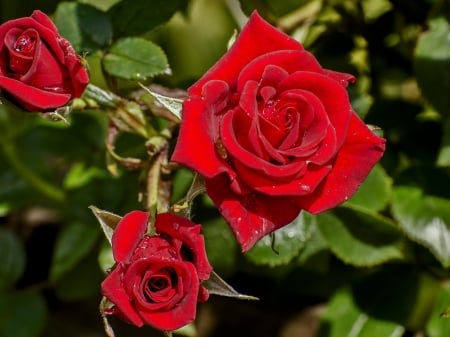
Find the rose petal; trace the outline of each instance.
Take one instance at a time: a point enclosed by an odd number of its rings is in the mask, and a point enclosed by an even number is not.
[[[259,56],[246,65],[239,74],[236,91],[240,92],[248,81],[252,80],[253,81],[261,82],[261,85],[275,85],[285,77],[285,75],[293,73],[297,71],[303,71],[323,73],[323,69],[312,54],[303,50],[278,50]],[[273,76],[273,67],[284,70],[284,72],[277,76]],[[267,66],[271,71],[271,73],[267,74]]]
[[[125,291],[133,300],[134,306],[137,312],[141,315],[141,311],[149,312],[170,310],[179,303],[185,295],[186,291],[180,277],[184,274],[184,266],[179,265],[181,262],[174,259],[166,260],[155,256],[148,258],[143,258],[132,263],[123,277],[123,282]],[[151,275],[160,275],[162,269],[171,269],[176,275],[177,284],[172,284],[171,288],[173,291],[171,297],[166,297],[166,301],[162,300],[158,301],[153,298],[151,300],[146,296],[146,292],[144,289]]]
[[[22,32],[35,31],[42,42],[36,44],[33,62],[27,72],[20,78],[9,73],[5,58],[0,58],[0,77],[7,77],[1,80],[1,88],[8,93],[23,107],[28,110],[47,111],[65,105],[71,98],[80,96],[89,82],[88,75],[70,43],[61,37],[51,19],[40,11],[34,11],[32,16],[8,21],[0,26],[0,52],[5,53],[3,42],[7,34],[12,31]],[[15,78],[27,84],[30,88],[22,87],[26,90],[21,92],[18,83],[8,82],[8,78],[14,80]]]
[[[121,263],[129,263],[132,255],[139,243],[143,238],[147,230],[148,221],[149,217],[149,213],[141,211],[133,211],[126,214],[121,220],[114,231],[112,238],[112,248],[115,261]]]
[[[29,70],[34,58],[34,54],[36,49],[36,45],[41,44],[40,39],[36,31],[30,29],[26,35],[22,34],[22,30],[18,29],[12,29],[7,32],[4,40],[6,48],[8,49],[9,55],[9,70],[11,70],[13,74],[19,76],[25,74]],[[23,51],[18,51],[16,46],[17,40],[21,38],[21,37],[30,43],[21,44],[21,47],[25,47]]]
[[[69,94],[59,93],[55,93],[39,89],[28,85],[17,80],[1,76],[0,77],[0,89],[2,89],[18,100],[28,110],[42,111],[64,106],[71,98]]]
[[[201,225],[196,224],[185,218],[171,213],[161,213],[157,215],[155,224],[156,230],[160,234],[164,233],[174,238],[178,239],[189,247],[194,257],[194,261],[193,262],[197,269],[197,272],[200,280],[207,280],[212,270],[206,255],[204,239],[203,235],[200,234],[201,230]]]
[[[63,64],[65,56],[62,49],[60,48],[58,39],[63,39],[55,31],[53,27],[49,27],[44,25],[40,22],[30,17],[21,18],[10,20],[0,25],[0,41],[3,41],[4,37],[9,30],[15,28],[23,30],[30,29],[36,29],[40,36],[41,40],[45,41],[48,46],[48,50],[52,50],[56,59]],[[45,15],[44,13],[41,14]]]
[[[285,198],[267,196],[257,193],[250,194],[245,196],[237,195],[231,191],[228,177],[223,174],[215,178],[206,180],[206,188],[208,194],[216,205],[218,209],[230,226],[236,239],[241,246],[243,252],[248,251],[258,241],[264,236],[277,229],[291,222],[298,216],[300,209],[298,205],[294,205],[289,197]]]
[[[245,66],[257,57],[273,51],[282,50],[303,50],[303,46],[299,42],[272,26],[261,18],[255,10],[251,15],[247,23],[231,47],[225,55],[192,86],[188,89],[189,95],[200,95],[202,91],[203,85],[211,80],[222,80],[232,85],[236,82],[238,75]]]
[[[297,112],[300,116],[300,127],[303,134],[302,136],[301,143],[296,146],[289,149],[284,148],[279,150],[284,150],[291,155],[295,152],[295,156],[306,156],[303,152],[309,153],[309,149],[316,148],[323,140],[326,136],[328,127],[330,123],[326,110],[320,99],[311,92],[301,89],[294,89],[284,92],[280,97],[280,101],[287,101],[295,99],[299,101],[302,101],[307,103],[306,107],[301,111]],[[294,151],[288,151],[292,149]]]
[[[295,88],[309,91],[315,95],[323,105],[328,117],[336,132],[336,148],[339,149],[342,145],[345,139],[350,121],[351,116],[353,112],[348,96],[347,92],[342,85],[326,76],[316,73],[304,72],[300,71],[291,75],[281,82],[277,89],[280,93],[281,92]]]
[[[58,63],[54,57],[52,52],[39,40],[39,42],[36,46],[36,52],[34,57],[34,61],[27,73],[20,77],[20,81],[31,86],[39,88],[47,91],[59,93],[71,93],[71,81],[67,81],[68,73],[64,66]]]
[[[345,201],[353,195],[367,176],[373,167],[383,155],[385,147],[385,139],[379,137],[369,130],[363,122],[357,115],[353,113],[350,123],[348,134],[344,143],[340,150],[329,174],[323,182],[312,194],[301,197],[297,200],[299,205],[310,212],[316,214],[331,208]]]
[[[32,18],[47,28],[51,30],[55,33],[59,32],[56,26],[52,20],[43,12],[39,10],[34,10],[31,15],[31,19]]]
[[[187,98],[183,104],[183,121],[179,130],[178,141],[174,150],[171,160],[178,163],[183,164],[197,171],[202,175],[206,177],[211,177],[226,170],[224,161],[217,152],[216,147],[216,143],[218,136],[216,121],[217,116],[214,116],[212,111],[205,104],[204,100],[197,98]],[[198,151],[199,147],[201,147],[201,151]]]
[[[267,176],[278,177],[290,177],[298,173],[299,168],[297,163],[291,163],[284,165],[279,165],[273,164],[263,159],[243,148],[237,140],[233,127],[233,114],[228,114],[223,117],[221,132],[221,140],[229,155],[233,158],[233,162],[236,161],[252,169],[258,170],[258,171]]]
[[[182,282],[181,288],[183,292],[180,297],[180,301],[170,309],[164,310],[144,310],[144,308],[140,308],[139,314],[145,322],[160,330],[169,331],[175,330],[184,326],[185,325],[194,321],[196,314],[197,301],[199,288],[199,280],[194,265],[190,263],[174,262],[168,265],[176,269],[179,281]]]
[[[327,69],[324,69],[325,74],[330,77],[334,79],[339,82],[342,86],[347,87],[348,85],[348,83],[353,83],[357,80],[356,79],[353,75],[345,73],[335,71]]]
[[[107,277],[101,284],[101,288],[103,296],[104,296],[115,305],[120,312],[122,316],[135,325],[139,327],[143,326],[144,322],[131,304],[130,298],[123,288],[122,279],[123,270],[119,264],[111,272]]]
[[[251,170],[244,166],[236,163],[236,169],[239,174],[239,178],[241,179],[255,190],[264,194],[272,196],[297,196],[309,194],[315,190],[316,188],[331,170],[331,165],[315,166],[317,165],[308,165],[303,162],[298,162],[298,168],[299,174],[292,177],[280,179],[277,177],[267,176],[257,170]]]

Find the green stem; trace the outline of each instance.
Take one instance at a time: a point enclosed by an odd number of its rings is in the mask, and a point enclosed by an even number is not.
[[[63,191],[57,187],[44,180],[33,171],[21,160],[17,154],[17,150],[12,142],[5,140],[0,140],[0,144],[3,151],[8,162],[23,179],[33,187],[47,197],[55,201],[60,202],[64,201],[65,195]]]

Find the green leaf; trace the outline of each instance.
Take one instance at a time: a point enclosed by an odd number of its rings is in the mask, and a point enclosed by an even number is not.
[[[174,172],[172,183],[173,188],[171,198],[171,203],[175,203],[181,200],[185,196],[189,189],[192,183],[194,176],[194,172],[189,169],[182,167]]]
[[[429,249],[433,255],[437,258],[444,267],[450,267],[450,200],[423,194],[419,188],[413,187],[398,187],[394,189],[392,207],[393,216],[398,220],[400,226],[409,238]]]
[[[294,257],[298,256],[299,252],[305,245],[311,234],[314,218],[306,212],[302,212],[292,223],[277,230],[273,234],[274,238],[270,235],[263,237],[250,251],[245,254],[246,258],[255,264],[261,265],[276,266],[288,264]],[[272,240],[274,240],[274,247],[272,244]]]
[[[112,237],[114,232],[114,230],[122,218],[122,217],[111,212],[106,211],[99,209],[98,208],[94,206],[90,206],[91,211],[92,211],[99,222],[102,229],[109,243],[111,244]]]
[[[430,318],[426,326],[426,332],[428,337],[446,337],[450,336],[450,319],[446,316],[445,312],[450,309],[450,285],[447,283],[441,286],[438,293],[436,297],[436,301],[430,315]]]
[[[373,21],[385,13],[392,9],[392,5],[390,1],[386,0],[362,0],[361,4],[365,19],[370,22]]]
[[[371,213],[362,209],[360,210],[341,208],[335,210],[335,215],[328,213],[324,213],[317,216],[317,224],[324,238],[327,242],[332,252],[339,258],[346,263],[358,266],[374,266],[395,259],[402,259],[404,255],[400,233],[395,229],[389,220],[375,213]]]
[[[105,71],[114,76],[125,79],[132,80],[142,80],[163,74],[169,74],[170,70],[166,56],[161,48],[152,42],[141,38],[124,38],[115,43],[111,48],[103,60],[103,64]]]
[[[230,275],[235,271],[237,263],[239,248],[233,235],[227,224],[223,218],[219,217],[211,220],[202,222],[203,227],[202,232],[205,238],[205,243],[208,259],[213,268],[221,274],[226,276]]]
[[[89,5],[76,2],[63,2],[58,5],[54,15],[54,21],[61,35],[70,41],[77,52],[88,51],[92,51],[97,49],[101,49],[109,45],[112,41],[112,25],[108,17],[105,13],[94,7]]]
[[[78,162],[73,164],[71,168],[64,178],[63,186],[67,189],[74,189],[82,186],[91,182],[95,178],[102,178],[106,176],[106,172],[98,167],[93,166],[93,167],[86,168],[86,167],[84,162]]]
[[[348,289],[343,289],[334,295],[328,305],[325,314],[322,319],[321,326],[318,337],[382,337],[398,337],[402,336],[405,330],[402,326],[396,323],[373,318],[362,312],[354,302],[351,293]]]
[[[148,88],[142,85],[140,86],[145,90],[151,95],[162,105],[167,109],[175,116],[179,119],[181,120],[182,116],[182,108],[183,100],[181,99],[170,97],[164,96],[155,92],[153,92]]]
[[[437,165],[439,166],[450,167],[450,116],[447,116],[444,121],[443,126],[443,131],[441,147],[439,153],[437,161]]]
[[[24,292],[0,293],[0,336],[5,337],[36,337],[40,336],[45,325],[47,314],[47,308],[44,300],[40,294],[24,291]]]
[[[50,270],[50,280],[55,281],[71,270],[80,260],[88,254],[94,245],[98,237],[100,232],[98,227],[92,224],[86,224],[75,222],[63,228],[58,237],[55,245],[55,249]]]
[[[242,294],[238,292],[227,283],[221,278],[213,271],[211,274],[209,279],[203,282],[203,284],[210,294],[212,294],[240,299],[251,300],[257,300],[258,298],[251,296]]]
[[[194,337],[198,336],[198,333],[196,327],[194,323],[190,323],[180,328],[173,331],[176,335],[180,335],[190,337]],[[172,332],[164,332],[166,337],[172,337]]]
[[[366,179],[359,189],[348,201],[345,205],[351,206],[353,205],[376,212],[384,209],[388,205],[392,190],[392,180],[385,172],[381,165],[376,165]]]
[[[438,280],[424,273],[422,273],[414,266],[392,264],[376,271],[357,281],[352,283],[353,298],[356,305],[367,314],[378,319],[395,322],[404,326],[409,330],[416,331],[423,329],[435,300],[438,287],[439,287]]]
[[[311,234],[304,247],[301,251],[297,259],[298,264],[305,268],[321,273],[326,273],[328,269],[329,265],[329,258],[331,254],[329,250],[328,244],[322,235],[318,227],[316,221],[315,224],[311,229]]]
[[[450,96],[441,93],[450,92],[450,45],[447,38],[450,34],[450,4],[443,2],[443,6],[437,11],[437,15],[429,20],[429,29],[419,37],[415,50],[414,63],[417,80],[423,94],[433,107],[442,114],[448,115],[450,111]]]
[[[25,252],[20,242],[12,232],[0,227],[0,289],[11,285],[21,277],[25,269],[26,257]]]
[[[100,249],[100,251],[98,257],[98,262],[101,269],[104,273],[108,273],[115,264],[117,262],[115,262],[112,250],[112,246],[109,244],[105,243]]]
[[[151,31],[165,23],[171,18],[174,13],[185,6],[187,2],[186,0],[172,0],[168,1],[164,0],[143,0],[139,1],[131,0],[123,0],[118,2],[108,10],[108,14],[110,17],[113,24],[115,38],[126,36],[134,36],[143,34]]]

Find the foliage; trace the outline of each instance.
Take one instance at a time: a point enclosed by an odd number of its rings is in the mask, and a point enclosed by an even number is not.
[[[324,308],[315,337],[447,336],[450,330],[448,311],[450,307],[450,150],[450,47],[448,43],[450,6],[447,1],[429,0],[288,0],[240,0],[240,6],[247,16],[255,7],[266,19],[304,44],[326,68],[354,74],[358,81],[349,87],[354,110],[387,139],[386,154],[355,195],[341,206],[318,216],[302,213],[294,222],[262,240],[246,254],[241,254],[229,230],[208,198],[192,190],[192,219],[203,225],[208,255],[215,271],[238,290],[262,299],[276,297],[277,306],[290,315],[319,306]],[[70,40],[89,66],[92,84],[81,98],[75,100],[71,114],[59,116],[68,122],[24,113],[2,97],[0,107],[0,336],[10,337],[65,336],[80,336],[92,329],[101,331],[96,308],[100,295],[99,285],[111,263],[107,241],[90,206],[120,214],[155,203],[152,198],[141,193],[152,177],[139,175],[143,166],[152,173],[154,155],[167,154],[167,141],[174,133],[180,116],[171,112],[185,95],[185,89],[205,72],[225,51],[234,30],[242,26],[243,15],[237,2],[200,0],[180,1],[83,0],[67,2],[43,0],[41,9],[51,14],[62,35]],[[194,178],[188,170],[177,168],[163,177],[159,190],[172,192],[172,200],[164,199],[158,202],[176,202],[185,196]],[[28,7],[9,1],[0,4],[0,21],[30,15]],[[249,327],[245,317],[235,313],[245,336],[263,336],[256,327]],[[89,325],[70,330],[63,320],[75,325],[84,319],[75,317],[85,310],[89,310]],[[161,333],[150,330],[137,331],[121,324],[118,329],[137,336]],[[240,332],[216,329],[211,336],[229,336]],[[278,333],[269,329],[265,332],[269,337]],[[267,309],[277,318],[275,306]],[[178,100],[160,102],[168,96]],[[67,315],[57,314],[61,307]],[[222,311],[219,316],[235,314]]]

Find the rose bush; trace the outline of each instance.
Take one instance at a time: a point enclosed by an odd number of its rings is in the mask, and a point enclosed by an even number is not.
[[[385,140],[374,134],[352,109],[346,89],[347,84],[354,80],[353,76],[322,68],[314,56],[305,50],[301,44],[269,24],[254,12],[230,49],[207,73],[188,89],[188,99],[184,100],[179,138],[171,160],[185,165],[196,171],[205,178],[207,193],[231,227],[243,251],[247,251],[263,236],[289,223],[296,218],[301,210],[317,213],[327,210],[347,200],[355,192],[384,152]]]
[[[156,235],[146,235],[149,213],[140,211],[134,211],[125,215],[119,223],[113,234],[112,242],[113,256],[117,264],[101,285],[103,295],[115,305],[105,314],[115,314],[133,324],[140,326],[147,324],[159,329],[169,331],[177,329],[193,321],[196,315],[196,303],[206,301],[209,295],[208,291],[201,285],[201,281],[207,280],[212,270],[206,256],[203,237],[200,233],[201,226],[193,223],[185,218],[169,213],[157,214],[155,223]]]
[[[37,9],[31,16],[8,21],[0,26],[0,89],[9,95],[19,105],[27,110],[45,111],[63,106],[69,102],[72,98],[81,96],[89,80],[88,75],[79,57],[75,52],[69,41],[60,36],[56,27],[47,15]]]

